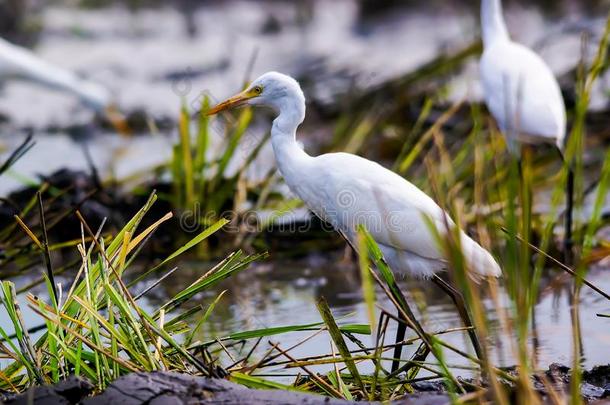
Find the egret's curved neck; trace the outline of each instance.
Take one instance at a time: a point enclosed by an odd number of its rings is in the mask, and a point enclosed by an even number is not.
[[[305,103],[303,99],[299,97],[290,98],[286,97],[278,107],[279,113],[277,117],[273,122],[271,133],[271,141],[279,170],[289,186],[296,184],[298,178],[302,178],[308,162],[312,159],[299,145],[296,141],[296,130],[305,118]]]
[[[509,37],[502,11],[501,0],[482,0],[481,5],[481,18],[483,41],[485,48],[497,41],[504,41],[509,40]]]

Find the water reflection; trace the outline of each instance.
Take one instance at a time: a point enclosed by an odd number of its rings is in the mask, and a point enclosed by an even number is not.
[[[344,252],[339,251],[328,255],[315,254],[296,260],[277,260],[255,265],[232,279],[225,281],[213,292],[195,299],[191,302],[207,306],[219,292],[226,288],[227,292],[211,317],[211,321],[197,338],[204,341],[227,335],[232,332],[288,325],[320,322],[315,300],[322,296],[327,299],[336,317],[343,317],[340,321],[352,323],[368,323],[365,306],[362,301],[358,268],[354,263],[344,260]],[[537,365],[542,369],[553,362],[571,363],[572,335],[570,304],[571,279],[557,270],[550,270],[543,278],[543,286],[537,306],[531,344],[536,347]],[[414,308],[418,308],[418,317],[429,331],[439,331],[463,326],[454,307],[446,295],[430,282],[404,279],[400,284]],[[583,339],[584,367],[591,367],[598,364],[610,343],[609,320],[595,315],[610,312],[610,304],[585,286],[581,294],[580,319]],[[493,303],[486,291],[482,295],[490,323],[490,345],[494,362],[500,366],[515,365],[510,339],[506,336]],[[210,266],[198,262],[185,265],[149,299],[160,304],[166,296],[174,294],[208,270]],[[311,356],[329,353],[329,338],[322,334],[300,346],[293,352],[293,356]],[[271,337],[283,348],[288,348],[308,336],[313,332],[294,332]],[[607,276],[608,267],[591,269],[589,279],[602,289],[610,290],[610,280]],[[472,353],[470,343],[465,333],[455,332],[443,336],[449,344]],[[395,314],[392,304],[379,289],[377,296],[378,305]],[[464,359],[452,352],[446,351],[448,364],[465,365]],[[391,343],[395,333],[395,323],[391,322],[386,343]],[[503,310],[510,311],[510,304],[505,294],[500,295]],[[257,351],[261,355],[269,348],[265,339]],[[418,346],[414,345],[403,353],[403,359],[411,355]],[[367,345],[374,345],[372,338],[364,337],[362,341]],[[466,375],[467,371],[461,371],[457,374]],[[320,367],[321,371],[330,368]]]
[[[250,268],[222,282],[215,288],[192,298],[186,305],[207,307],[222,290],[227,291],[207,322],[195,338],[201,341],[210,341],[236,332],[280,326],[315,323],[322,321],[315,305],[318,298],[325,297],[337,318],[346,323],[368,323],[366,308],[362,300],[359,269],[353,259],[343,249],[310,254],[296,259],[282,258],[280,251],[272,251],[269,261],[252,264]],[[570,364],[572,356],[572,324],[574,320],[571,311],[572,278],[559,270],[549,268],[542,277],[539,300],[536,305],[530,344],[536,347],[535,362],[542,369],[554,362]],[[598,313],[610,314],[610,303],[585,285],[580,296],[579,318],[583,348],[583,366],[590,368],[607,360],[607,348],[610,343],[610,319],[598,317]],[[448,297],[430,282],[402,278],[399,283],[421,322],[429,332],[437,332],[462,326],[456,310]],[[199,261],[178,262],[179,269],[146,295],[142,303],[144,308],[151,311],[198,279],[217,263]],[[512,343],[516,337],[507,336],[500,316],[486,288],[481,288],[481,295],[490,323],[489,344],[494,365],[511,366],[515,364]],[[326,334],[320,334],[291,352],[296,358],[330,353],[329,338]],[[283,334],[264,339],[255,354],[260,357],[269,348],[268,340],[276,342],[285,350],[313,333],[306,331]],[[605,263],[590,269],[587,279],[605,291],[610,291],[609,265]],[[470,342],[465,333],[453,332],[442,336],[446,342],[464,351],[472,353]],[[29,327],[41,324],[42,320],[28,308],[23,294],[19,296],[25,322]],[[393,305],[379,289],[377,295],[378,305],[391,313],[395,313]],[[445,354],[449,365],[465,365],[464,359],[448,350]],[[29,276],[22,276],[12,280],[20,288],[30,283],[35,274],[42,274],[40,269]],[[0,324],[9,334],[14,331],[5,311],[0,311]],[[505,294],[500,293],[500,310],[508,312],[510,323],[510,302]],[[393,343],[396,325],[391,321],[386,343]],[[46,288],[41,284],[29,291],[46,298]],[[64,290],[68,288],[74,275],[60,277]],[[414,343],[403,352],[403,358],[410,356],[418,347]],[[373,337],[359,336],[365,345],[374,346]],[[372,364],[363,364],[363,372],[373,372]],[[146,288],[146,283],[135,287],[133,293],[138,293]],[[202,313],[188,321],[195,327]],[[468,371],[456,370],[459,375],[467,375]],[[320,367],[318,371],[325,371],[330,367]],[[131,274],[138,274],[136,265]]]

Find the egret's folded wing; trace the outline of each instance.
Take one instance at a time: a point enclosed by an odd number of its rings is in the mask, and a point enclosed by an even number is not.
[[[513,131],[539,137],[543,140],[547,137],[550,142],[557,141],[561,146],[565,132],[565,108],[560,89],[552,72],[539,56],[524,46],[514,43],[508,43],[495,46],[485,51],[481,60],[480,69],[486,104],[503,131]]]
[[[377,242],[430,259],[442,259],[443,257],[426,217],[443,233],[447,225],[453,226],[453,222],[447,217],[446,223],[444,211],[429,197],[416,187],[399,176],[375,164],[370,166],[362,163],[365,167],[352,171],[351,174],[331,175],[318,191],[320,194],[319,201],[325,201],[324,207],[312,207],[319,215],[336,227],[353,236],[357,225],[365,225],[368,230]]]

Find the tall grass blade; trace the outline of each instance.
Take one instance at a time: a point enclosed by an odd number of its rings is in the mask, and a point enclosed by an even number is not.
[[[328,329],[329,333],[349,371],[352,377],[363,392],[366,392],[361,376],[348,348],[344,340],[340,329],[339,328],[325,299],[322,296],[317,303],[318,310],[322,318]]]

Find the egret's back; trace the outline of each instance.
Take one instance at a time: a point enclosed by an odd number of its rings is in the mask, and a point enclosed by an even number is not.
[[[514,147],[517,140],[533,143],[547,142],[556,144],[559,148],[563,149],[566,121],[564,103],[559,86],[551,70],[539,56],[526,47],[508,40],[502,40],[486,46],[480,62],[480,71],[486,104],[501,129],[508,138],[509,146]]]
[[[358,156],[344,153],[333,153],[316,157],[312,160],[310,170],[320,175],[303,180],[297,184],[291,184],[291,188],[303,199],[314,212],[340,230],[354,242],[356,225],[365,225],[382,250],[386,259],[395,272],[427,278],[447,268],[446,255],[431,227],[444,236],[448,229],[454,229],[455,225],[447,213],[425,193],[402,177],[376,163]],[[476,279],[488,276],[499,277],[501,270],[491,254],[460,230],[460,244],[471,275]]]

